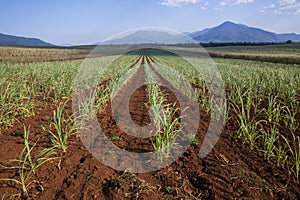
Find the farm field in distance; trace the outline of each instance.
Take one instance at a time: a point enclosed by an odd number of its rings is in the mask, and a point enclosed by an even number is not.
[[[177,84],[183,78],[188,80],[194,92],[193,97],[187,94],[188,98],[195,99],[200,109],[200,123],[190,123],[198,129],[196,135],[190,138],[191,144],[182,156],[170,165],[156,171],[144,173],[120,172],[100,163],[84,146],[75,125],[76,115],[72,111],[73,84],[81,64],[93,48],[28,48],[0,47],[0,194],[1,199],[194,199],[297,199],[300,195],[300,44],[277,44],[279,45],[210,47],[206,48],[220,73],[226,90],[226,102],[220,109],[224,114],[224,126],[218,142],[206,157],[200,159],[198,154],[210,123],[212,107],[206,82],[187,61],[169,52],[157,49],[142,49],[133,51],[121,56],[111,64],[103,76],[99,77],[95,91],[95,100],[96,116],[107,139],[120,148],[135,153],[157,151],[162,160],[170,156],[168,150],[170,144],[182,130],[180,114],[184,109],[179,106],[174,91],[185,95],[186,89]],[[136,81],[145,81],[144,85],[135,90],[129,101],[129,113],[135,124],[142,127],[148,125],[152,118],[157,129],[153,136],[146,138],[134,138],[119,128],[113,116],[111,105],[114,97]],[[93,54],[86,59],[99,59],[107,55],[101,54]],[[172,89],[160,86],[159,81],[171,84]],[[197,57],[197,49],[190,47],[189,50]],[[111,151],[108,156],[113,157],[115,152]],[[173,69],[164,68],[163,65],[169,66]],[[122,100],[117,104],[122,108]],[[157,112],[158,107],[164,108]]]
[[[207,47],[206,50],[214,57],[220,57],[231,58],[242,59],[262,61],[266,61],[278,63],[282,63],[299,64],[300,60],[299,61],[300,51],[300,44],[271,44],[267,45],[252,45],[246,46],[240,45],[242,46],[227,46],[211,47]]]

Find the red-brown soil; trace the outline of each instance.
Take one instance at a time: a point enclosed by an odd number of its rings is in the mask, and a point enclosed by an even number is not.
[[[273,162],[269,162],[264,159],[263,153],[256,150],[252,150],[246,145],[234,140],[232,136],[238,128],[237,124],[233,121],[229,121],[224,128],[220,138],[212,151],[204,158],[200,159],[198,155],[201,145],[191,145],[185,153],[172,164],[157,171],[137,174],[117,171],[101,163],[88,152],[78,136],[72,134],[66,152],[57,151],[60,158],[48,162],[40,167],[30,179],[28,189],[28,196],[21,193],[20,185],[5,181],[0,181],[0,193],[6,200],[14,194],[14,198],[19,199],[132,199],[256,199],[299,199],[300,193],[300,185],[296,183],[294,179],[290,177],[285,169],[277,167]],[[22,132],[24,127],[30,127],[30,133],[29,137],[32,144],[38,141],[37,149],[50,146],[49,136],[42,130],[41,126],[49,127],[53,111],[58,105],[53,103],[38,102],[41,106],[36,108],[35,115],[29,118],[19,118],[13,127],[3,131],[0,137],[0,162],[10,159],[18,158],[23,148]],[[110,102],[103,113],[98,115],[98,119],[107,137],[119,136],[122,140],[113,142],[120,147],[133,151],[140,152],[153,150],[150,139],[141,139],[126,135],[123,131],[119,129],[112,115]],[[131,97],[129,105],[131,118],[140,126],[144,126],[150,123],[150,119],[146,105],[148,99],[145,85],[136,90]],[[209,124],[210,115],[201,110],[198,131],[196,137],[202,142]],[[0,178],[18,178],[18,171],[0,168]],[[137,73],[139,76],[132,78],[133,83],[138,78],[143,78],[144,72],[141,67]],[[169,94],[168,100],[176,102],[176,97],[166,89],[163,90]],[[72,115],[72,104],[70,100],[67,105],[67,112]],[[174,188],[172,192],[166,190],[168,186]]]

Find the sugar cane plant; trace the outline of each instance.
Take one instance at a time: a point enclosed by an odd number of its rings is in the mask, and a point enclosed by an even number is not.
[[[62,151],[66,152],[68,142],[71,135],[71,134],[75,133],[76,130],[73,122],[72,117],[67,115],[67,119],[65,119],[65,109],[67,101],[65,101],[65,102],[59,105],[56,110],[53,111],[53,120],[51,123],[49,128],[42,126],[43,130],[49,133],[50,135],[50,139],[52,143],[54,148],[58,148],[64,150]]]
[[[162,160],[164,156],[165,157],[170,156],[170,151],[173,146],[173,143],[175,138],[181,130],[180,127],[180,121],[181,117],[177,117],[176,115],[180,108],[175,108],[175,104],[171,104],[166,102],[164,95],[159,86],[157,82],[157,79],[149,67],[145,65],[147,88],[149,98],[149,102],[150,110],[154,119],[154,123],[157,129],[152,140],[152,144],[158,155]]]
[[[53,148],[45,148],[37,153],[33,151],[35,151],[37,142],[32,145],[29,144],[29,136],[30,130],[24,127],[24,147],[19,157],[19,159],[8,160],[4,162],[6,164],[0,165],[6,169],[16,169],[18,172],[19,178],[1,178],[0,181],[11,181],[21,185],[23,193],[27,194],[27,190],[28,186],[32,183],[32,179],[30,182],[31,175],[35,174],[36,170],[40,167],[45,163],[49,161],[57,158],[58,157],[54,157],[55,153]]]

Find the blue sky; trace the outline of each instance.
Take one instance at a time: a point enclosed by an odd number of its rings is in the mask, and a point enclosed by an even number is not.
[[[112,35],[135,28],[146,27],[159,27],[172,29],[181,32],[189,32],[202,30],[203,28],[212,27],[220,24],[225,21],[230,21],[260,28],[279,33],[288,32],[300,33],[300,0],[214,0],[216,1],[208,0],[91,0],[87,1],[79,0],[45,0],[41,1],[37,0],[0,0],[0,33],[10,34],[20,36],[33,37],[37,37],[54,44],[89,44],[104,40]]]

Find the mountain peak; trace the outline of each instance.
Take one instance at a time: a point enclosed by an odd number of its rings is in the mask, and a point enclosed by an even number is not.
[[[229,21],[226,21],[221,24],[215,27],[211,28],[207,31],[202,31],[191,33],[190,36],[191,37],[198,42],[203,43],[213,42],[218,43],[231,43],[244,42],[251,43],[282,42],[286,42],[287,40],[291,40],[294,42],[300,42],[300,35],[284,34],[278,34],[270,32],[260,29],[241,24],[237,24]]]
[[[226,21],[221,24],[222,25],[238,25],[230,21]]]
[[[223,27],[221,28],[228,27],[247,27],[245,25],[241,24],[237,24],[230,21],[226,21],[221,24],[216,27]]]

